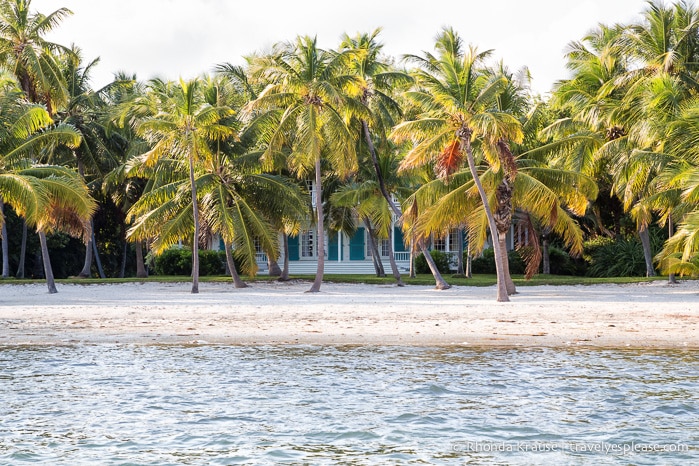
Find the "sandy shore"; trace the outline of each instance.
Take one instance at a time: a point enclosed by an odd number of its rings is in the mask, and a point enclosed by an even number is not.
[[[405,287],[343,284],[324,284],[320,294],[305,293],[308,283],[257,283],[246,289],[236,289],[225,283],[202,283],[199,295],[191,295],[189,283],[157,284],[59,285],[59,294],[49,296],[44,285],[0,285],[0,345],[98,343],[293,344],[373,345],[551,346],[556,347],[574,346],[699,349],[699,281],[687,281],[673,287],[663,282],[627,285],[561,286],[521,287],[510,303],[496,303],[494,287],[456,287],[442,292],[426,286]]]

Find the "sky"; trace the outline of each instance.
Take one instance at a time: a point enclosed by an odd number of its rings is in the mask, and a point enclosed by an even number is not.
[[[370,32],[381,26],[380,38],[386,54],[398,58],[404,54],[419,54],[433,50],[434,38],[444,26],[454,27],[466,44],[473,44],[480,50],[493,49],[493,61],[502,60],[513,71],[527,66],[533,76],[532,91],[542,94],[548,92],[555,81],[568,77],[563,56],[567,44],[582,37],[599,23],[610,24],[638,20],[646,5],[645,0],[387,0],[354,0],[342,3],[325,0],[261,0],[257,1],[213,0],[32,0],[31,8],[47,14],[63,6],[74,12],[47,38],[63,45],[75,44],[82,50],[85,61],[100,57],[100,62],[92,74],[94,88],[108,84],[117,70],[135,74],[142,80],[158,77],[168,79],[189,78],[212,71],[215,65],[223,63],[243,64],[243,56],[269,49],[276,42],[293,40],[298,35],[317,36],[321,48],[336,48],[343,33]]]

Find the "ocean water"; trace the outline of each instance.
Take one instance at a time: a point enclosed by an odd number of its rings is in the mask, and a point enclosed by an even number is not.
[[[687,351],[636,351],[540,349],[499,349],[380,347],[276,346],[255,347],[213,346],[74,345],[70,346],[0,347],[0,465],[31,464],[64,465],[335,464],[477,464],[626,465],[699,464],[699,353]]]

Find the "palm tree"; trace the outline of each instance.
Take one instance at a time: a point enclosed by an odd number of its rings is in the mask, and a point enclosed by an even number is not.
[[[376,40],[381,29],[374,30],[371,34],[358,34],[353,38],[345,34],[340,47],[342,50],[355,52],[350,56],[349,66],[360,79],[357,92],[361,104],[371,111],[368,117],[360,118],[361,134],[358,139],[360,148],[362,137],[369,153],[380,193],[395,217],[399,218],[403,215],[387,189],[377,153],[377,145],[385,150],[391,150],[387,140],[387,134],[401,116],[402,112],[399,105],[392,97],[396,87],[400,85],[408,84],[413,81],[408,74],[392,69],[390,65],[382,61],[380,56],[383,45]],[[393,275],[399,287],[403,285],[395,260],[392,241],[389,241],[389,258]],[[427,253],[426,258],[435,277],[439,290],[450,287],[442,278],[431,257]]]
[[[276,125],[270,131],[267,147],[262,157],[271,168],[275,158],[283,154],[285,148],[289,149],[287,160],[289,167],[302,179],[313,173],[315,197],[315,218],[317,230],[317,273],[309,292],[320,292],[324,271],[325,251],[324,240],[325,236],[322,188],[322,171],[324,163],[342,178],[355,170],[357,165],[353,136],[348,126],[348,106],[351,102],[345,93],[346,88],[356,81],[355,77],[345,74],[346,53],[334,53],[318,48],[316,38],[298,37],[294,43],[277,44],[272,55],[257,58],[253,63],[253,76],[270,83],[247,108],[250,115],[266,111],[281,112]]]
[[[278,176],[263,174],[249,168],[241,161],[220,151],[216,151],[198,165],[195,182],[200,200],[201,223],[210,234],[219,234],[224,244],[228,266],[237,289],[246,286],[238,276],[231,251],[234,246],[236,257],[240,260],[245,273],[253,276],[257,271],[255,242],[259,242],[266,250],[276,253],[278,246],[276,231],[269,219],[284,212],[288,215],[298,217],[306,214],[306,205],[298,187]],[[159,253],[191,234],[193,221],[192,208],[193,200],[186,171],[178,161],[161,159],[160,165],[150,169],[146,166],[134,166],[133,170],[150,179],[148,190],[134,205],[128,214],[136,219],[128,235],[134,238],[155,238],[153,245],[154,253]]]
[[[179,85],[175,86],[155,80],[151,83],[150,94],[145,101],[135,102],[135,107],[144,107],[145,112],[150,108],[153,113],[136,124],[136,133],[151,145],[151,149],[143,155],[147,164],[154,165],[161,159],[166,157],[185,162],[188,166],[189,182],[194,229],[192,240],[193,255],[192,274],[193,280],[191,292],[198,293],[199,275],[199,264],[198,249],[200,230],[199,201],[194,166],[212,157],[211,143],[233,136],[233,129],[220,123],[223,118],[232,114],[232,109],[225,107],[218,107],[210,105],[201,91],[198,78],[188,81],[180,80]]]
[[[506,285],[504,260],[508,260],[497,241],[498,230],[488,197],[480,180],[473,153],[472,143],[477,138],[492,146],[501,141],[520,141],[523,137],[519,121],[513,115],[493,110],[495,100],[508,84],[504,76],[492,77],[478,69],[490,52],[479,53],[473,46],[464,52],[461,39],[454,30],[446,28],[437,37],[435,46],[437,57],[427,52],[423,58],[412,55],[405,57],[420,67],[413,73],[418,87],[406,96],[422,108],[423,112],[417,120],[407,121],[397,126],[391,135],[398,141],[413,140],[415,146],[407,155],[402,165],[406,168],[423,165],[434,160],[437,170],[445,179],[458,168],[465,155],[485,212],[493,241],[497,270],[498,284],[497,301],[509,301]],[[491,164],[499,166],[499,160],[488,160]]]
[[[39,235],[44,268],[49,293],[57,293],[45,234],[60,230],[75,235],[83,235],[95,207],[95,202],[89,195],[86,186],[78,174],[63,167],[36,164],[30,157],[42,150],[52,151],[59,143],[75,148],[80,144],[80,134],[68,125],[48,126],[54,123],[44,108],[38,105],[19,102],[15,97],[3,96],[0,114],[1,126],[0,197],[31,225],[36,228]],[[0,216],[0,221],[4,226],[4,216]]]
[[[70,54],[61,55],[61,66],[67,85],[69,100],[57,111],[56,118],[60,121],[76,128],[82,135],[80,147],[54,156],[63,165],[76,166],[78,172],[88,183],[93,193],[98,193],[105,175],[117,165],[116,159],[112,149],[113,143],[109,139],[105,125],[107,105],[103,98],[111,88],[122,85],[122,81],[116,80],[98,91],[93,90],[90,85],[90,72],[100,62],[97,58],[84,66],[80,50],[73,45]],[[83,267],[78,277],[85,278],[90,276],[93,259],[96,263],[98,272],[101,278],[105,277],[95,240],[94,223],[90,222],[90,229]]]
[[[52,31],[71,11],[65,8],[61,8],[47,15],[31,12],[31,0],[8,0],[0,3],[0,62],[14,74],[20,87],[30,102],[44,104],[51,117],[60,105],[67,100],[68,96],[65,80],[62,75],[57,53],[71,53],[69,49],[46,40],[44,36]]]

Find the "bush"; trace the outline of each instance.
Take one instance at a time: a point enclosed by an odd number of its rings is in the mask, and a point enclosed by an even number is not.
[[[635,238],[628,239],[622,238],[616,240],[608,238],[597,238],[585,243],[585,259],[589,262],[589,266],[587,270],[587,275],[594,277],[615,277],[646,276],[646,266],[642,246],[639,240]]]
[[[205,250],[199,250],[200,266],[200,275],[224,275],[226,270],[225,261],[225,251]]]
[[[157,275],[191,275],[192,269],[192,251],[187,248],[172,248],[165,251],[160,255],[155,257],[155,271]],[[200,276],[213,275],[221,275],[225,273],[225,252],[221,251],[205,250],[199,250]]]
[[[494,254],[494,251],[491,247],[483,251],[481,256],[473,259],[471,265],[472,273],[485,274],[495,274],[496,270]],[[510,270],[510,274],[524,274],[525,268],[525,263],[517,251],[512,250],[508,252],[508,262]],[[466,261],[466,256],[464,256],[464,261]]]
[[[450,272],[450,256],[442,251],[434,250],[429,252],[434,261],[439,272],[443,274],[446,274]],[[423,254],[419,254],[415,259],[414,265],[416,274],[430,274],[431,272]]]
[[[554,275],[583,275],[584,273],[585,266],[584,262],[579,264],[564,250],[557,247],[549,247],[550,273]]]

